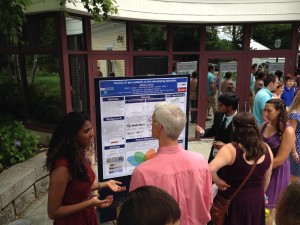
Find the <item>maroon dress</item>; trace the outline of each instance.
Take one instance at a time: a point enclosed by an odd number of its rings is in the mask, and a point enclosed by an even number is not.
[[[270,165],[271,161],[269,153],[266,153],[264,161],[256,165],[256,167],[248,180],[243,187],[235,197],[232,202],[229,208],[228,216],[226,217],[224,225],[265,225],[265,212],[264,189],[264,182],[265,174]],[[222,179],[226,181],[231,187],[224,191],[218,191],[224,198],[229,199],[229,198],[244,180],[250,171],[252,167],[252,165],[247,164],[243,157],[243,151],[238,147],[236,147],[236,158],[233,164],[222,169]]]
[[[91,193],[91,187],[95,179],[95,174],[86,161],[86,165],[88,170],[89,181],[85,181],[74,179],[70,180],[67,185],[62,201],[62,205],[70,205],[74,204],[79,203],[88,199]],[[98,225],[95,208],[96,207],[93,206],[67,216],[60,218],[54,220],[54,225]],[[52,171],[61,166],[69,168],[68,161],[62,158],[56,161]]]

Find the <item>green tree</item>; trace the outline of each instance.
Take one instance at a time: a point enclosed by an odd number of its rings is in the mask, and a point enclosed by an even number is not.
[[[25,16],[25,12],[28,7],[33,4],[31,0],[0,0],[0,7],[1,8],[0,15],[0,29],[6,39],[7,42],[13,45],[19,45],[20,38],[22,31],[22,27],[26,21]],[[117,8],[114,4],[117,2],[114,0],[80,0],[80,1],[88,12],[91,13],[93,19],[98,22],[104,20],[109,20],[110,16],[117,13]],[[75,4],[79,1],[76,0],[57,0],[59,3],[64,12],[66,2]]]
[[[206,29],[206,49],[209,50],[238,50],[242,48],[243,38],[243,26],[239,25],[227,25],[223,26],[207,26]]]
[[[275,40],[278,38],[281,40],[281,44],[280,49],[286,49],[290,48],[291,38],[292,25],[290,24],[256,24],[252,26],[251,34],[251,38],[265,46],[271,49],[274,49]]]

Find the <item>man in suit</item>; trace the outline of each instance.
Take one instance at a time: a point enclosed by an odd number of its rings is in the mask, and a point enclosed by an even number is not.
[[[197,124],[196,129],[201,135],[201,137],[215,137],[214,140],[209,157],[208,162],[211,162],[214,158],[218,151],[220,149],[226,144],[231,142],[231,135],[233,130],[232,123],[233,116],[237,113],[237,110],[239,98],[235,94],[231,92],[226,92],[218,97],[218,109],[220,110],[215,113],[212,127],[205,130]]]

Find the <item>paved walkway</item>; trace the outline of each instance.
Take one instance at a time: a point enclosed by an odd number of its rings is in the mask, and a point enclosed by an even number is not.
[[[47,211],[47,194],[42,197],[36,201],[25,211],[23,215],[20,219],[27,219],[31,221],[31,225],[52,225],[53,221],[48,218]],[[202,139],[201,141],[197,141],[189,142],[188,145],[188,150],[198,152],[204,155],[205,158],[208,158],[212,142],[212,140],[210,140]],[[109,223],[102,223],[102,225],[110,225],[114,224],[111,222],[107,222]]]

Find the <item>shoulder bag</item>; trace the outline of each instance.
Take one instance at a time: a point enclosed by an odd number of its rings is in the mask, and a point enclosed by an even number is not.
[[[250,171],[247,176],[234,193],[229,199],[224,199],[218,192],[217,194],[213,201],[213,203],[212,207],[210,211],[211,219],[213,221],[214,225],[223,225],[226,217],[228,214],[228,209],[233,199],[238,193],[244,185],[249,178],[253,172],[256,166],[257,162],[257,160],[256,159]]]

